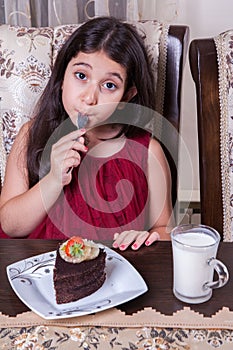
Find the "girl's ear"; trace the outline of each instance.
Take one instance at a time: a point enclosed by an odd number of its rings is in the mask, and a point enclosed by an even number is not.
[[[121,110],[123,110],[125,106],[125,102],[126,103],[132,99],[137,93],[137,90],[135,86],[132,87],[128,90],[127,91],[124,95],[119,105],[118,104],[118,109]]]
[[[134,86],[131,87],[131,88],[127,90],[122,99],[122,102],[127,102],[131,100],[137,93],[137,88]]]

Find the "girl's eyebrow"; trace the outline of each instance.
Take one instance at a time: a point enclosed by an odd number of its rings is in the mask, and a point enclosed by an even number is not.
[[[113,76],[119,79],[122,83],[124,82],[123,79],[119,73],[115,72],[108,72],[107,75],[109,76]],[[85,66],[91,69],[92,71],[92,66],[89,64],[85,62],[77,62],[79,63],[74,63],[74,66]]]
[[[123,79],[119,73],[115,72],[111,72],[107,73],[107,75],[117,77],[123,84]]]
[[[76,64],[75,62],[73,66],[77,66],[82,65],[89,67],[91,70],[92,68],[93,67],[89,64],[85,62],[77,62]]]

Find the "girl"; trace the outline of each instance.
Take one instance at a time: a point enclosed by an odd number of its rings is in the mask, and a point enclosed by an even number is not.
[[[160,144],[142,126],[150,114],[144,112],[155,109],[154,100],[155,95],[153,78],[143,41],[132,26],[109,17],[100,17],[85,23],[74,32],[63,46],[58,54],[50,79],[37,105],[34,120],[22,127],[14,143],[7,163],[5,180],[0,199],[0,216],[2,229],[8,237],[16,237],[65,239],[69,236],[78,235],[97,240],[113,239],[113,247],[123,250],[130,246],[135,250],[144,245],[151,245],[156,239],[169,239],[168,226],[172,215],[171,194],[171,182],[169,168]],[[80,128],[80,121],[84,126]]]

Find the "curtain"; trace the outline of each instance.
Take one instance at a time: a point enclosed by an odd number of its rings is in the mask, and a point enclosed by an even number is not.
[[[107,16],[111,15],[124,20],[137,20],[156,19],[165,22],[172,19],[177,10],[177,5],[179,0],[64,0],[0,0],[0,23],[5,23],[13,25],[28,26],[33,26],[37,27],[42,26],[53,26],[65,24],[81,23],[95,16],[107,15]]]

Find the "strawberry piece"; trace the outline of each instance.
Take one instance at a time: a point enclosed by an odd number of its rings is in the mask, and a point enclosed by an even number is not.
[[[65,247],[65,252],[67,256],[72,257],[78,257],[82,255],[83,255],[83,251],[84,243],[82,238],[77,236],[74,236],[69,239]]]

